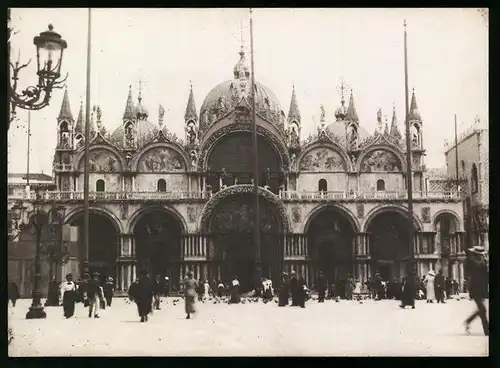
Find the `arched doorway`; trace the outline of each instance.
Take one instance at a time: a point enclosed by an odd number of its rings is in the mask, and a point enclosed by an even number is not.
[[[134,227],[134,231],[136,248],[136,257],[138,261],[139,270],[146,269],[151,277],[159,275],[163,278],[168,276],[171,285],[178,285],[180,281],[181,241],[181,236],[183,227],[181,221],[174,215],[165,211],[154,211],[145,214],[139,219]]]
[[[118,251],[120,244],[120,232],[116,223],[109,217],[102,213],[91,211],[89,215],[89,247],[88,251],[89,273],[100,272],[102,282],[105,278],[109,276],[116,280],[116,263],[118,256]],[[84,220],[83,213],[80,213],[69,223],[73,226],[78,226],[79,237],[80,241],[84,241]],[[84,245],[79,245],[80,252],[84,251]],[[81,253],[80,257],[84,258],[84,254]]]
[[[408,219],[404,214],[393,211],[386,211],[378,214],[370,221],[367,227],[367,232],[370,233],[370,251],[372,262],[372,273],[379,273],[382,280],[391,280],[395,278],[399,280],[406,275],[407,262],[409,255],[409,242]],[[413,228],[416,234],[417,229]]]
[[[221,188],[220,187],[221,180],[223,185],[229,186],[235,184],[251,184],[254,176],[254,155],[252,134],[249,132],[234,132],[226,135],[218,141],[209,154],[208,160],[207,164],[213,174],[209,176],[208,183],[214,192],[218,192]],[[259,182],[260,186],[269,185],[269,190],[277,194],[283,181],[281,172],[282,164],[278,154],[272,145],[265,137],[258,135]]]
[[[347,280],[349,274],[352,274],[354,261],[353,256],[353,243],[355,236],[355,229],[345,214],[335,207],[326,207],[314,216],[306,229],[306,233],[311,256],[316,266],[316,272],[322,271],[327,279],[331,283]]]
[[[255,197],[253,193],[241,193],[227,196],[219,202],[213,211],[209,222],[208,229],[210,240],[210,250],[212,263],[209,277],[219,279],[225,283],[229,283],[234,276],[238,277],[243,291],[248,291],[255,287],[255,267],[256,251],[254,239]],[[277,283],[281,270],[283,255],[282,256],[283,225],[281,221],[278,208],[273,204],[261,197],[259,201],[260,225],[260,253],[262,264],[262,275],[269,277]]]

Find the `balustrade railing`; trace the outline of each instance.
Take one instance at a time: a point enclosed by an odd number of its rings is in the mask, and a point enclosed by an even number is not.
[[[348,191],[281,191],[279,194],[280,199],[287,200],[328,200],[363,199],[379,199],[402,200],[407,199],[407,192],[389,191],[363,192]],[[455,191],[415,191],[413,194],[413,199],[457,199],[461,198],[460,193]]]
[[[407,193],[394,191],[361,192],[349,191],[280,191],[278,195],[280,199],[285,200],[390,200],[403,200],[407,199]],[[210,199],[213,193],[207,191],[203,192],[178,191],[164,192],[142,191],[137,191],[121,192],[89,192],[89,200],[173,200],[196,199]],[[47,191],[42,193],[39,199],[48,200],[84,200],[84,195],[83,191]],[[413,199],[460,199],[462,195],[458,191],[415,191],[413,194]],[[36,200],[38,195],[34,192],[27,194],[18,193],[15,195],[9,195],[8,198],[12,200],[19,199]]]
[[[71,164],[54,164],[53,167],[55,171],[73,171],[73,165]]]

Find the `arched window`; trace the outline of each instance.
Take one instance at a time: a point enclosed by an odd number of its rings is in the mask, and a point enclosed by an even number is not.
[[[166,192],[166,181],[163,179],[159,179],[157,183],[157,191],[160,192]]]
[[[105,184],[104,180],[100,179],[96,181],[96,191],[99,192],[104,192],[105,190]]]
[[[326,192],[327,190],[327,181],[324,179],[320,179],[318,183],[318,191],[321,192]]]
[[[478,173],[477,169],[476,164],[474,164],[472,165],[471,174],[471,183],[472,193],[477,193],[478,191]]]
[[[377,191],[385,191],[385,184],[384,180],[380,179],[378,179],[376,185]]]

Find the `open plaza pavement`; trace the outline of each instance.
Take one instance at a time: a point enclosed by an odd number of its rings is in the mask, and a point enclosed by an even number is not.
[[[276,303],[249,302],[237,305],[223,303],[215,304],[211,301],[197,304],[198,312],[192,320],[185,320],[183,299],[177,298],[163,298],[160,310],[151,315],[147,323],[139,323],[136,306],[125,298],[115,298],[111,307],[101,312],[99,319],[90,318],[81,303],[76,305],[75,317],[67,320],[63,316],[62,307],[46,307],[47,318],[40,320],[26,320],[25,315],[32,300],[19,300],[15,308],[8,306],[8,321],[14,337],[9,347],[9,357],[30,356],[485,356],[489,355],[488,338],[483,335],[479,318],[472,323],[469,336],[464,332],[463,321],[475,308],[474,303],[465,298],[460,300],[450,300],[445,304],[427,304],[423,301],[417,301],[416,310],[398,308],[398,301],[342,301],[327,300],[322,305],[313,300],[307,301],[305,309],[294,307],[279,308]]]

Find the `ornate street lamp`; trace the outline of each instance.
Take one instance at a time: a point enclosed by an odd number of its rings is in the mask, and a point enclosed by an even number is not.
[[[47,31],[42,32],[33,39],[37,50],[37,68],[38,82],[36,86],[30,86],[17,94],[17,85],[19,77],[19,72],[24,68],[28,66],[31,60],[27,64],[19,65],[19,57],[15,64],[10,62],[13,84],[9,83],[9,99],[11,106],[11,111],[8,125],[14,119],[16,107],[28,110],[39,110],[49,105],[52,91],[55,88],[62,88],[67,77],[60,79],[60,74],[63,57],[63,51],[67,48],[67,44],[65,40],[61,38],[61,35],[53,31],[53,27],[50,23]],[[9,45],[9,54],[10,52],[10,43]]]

